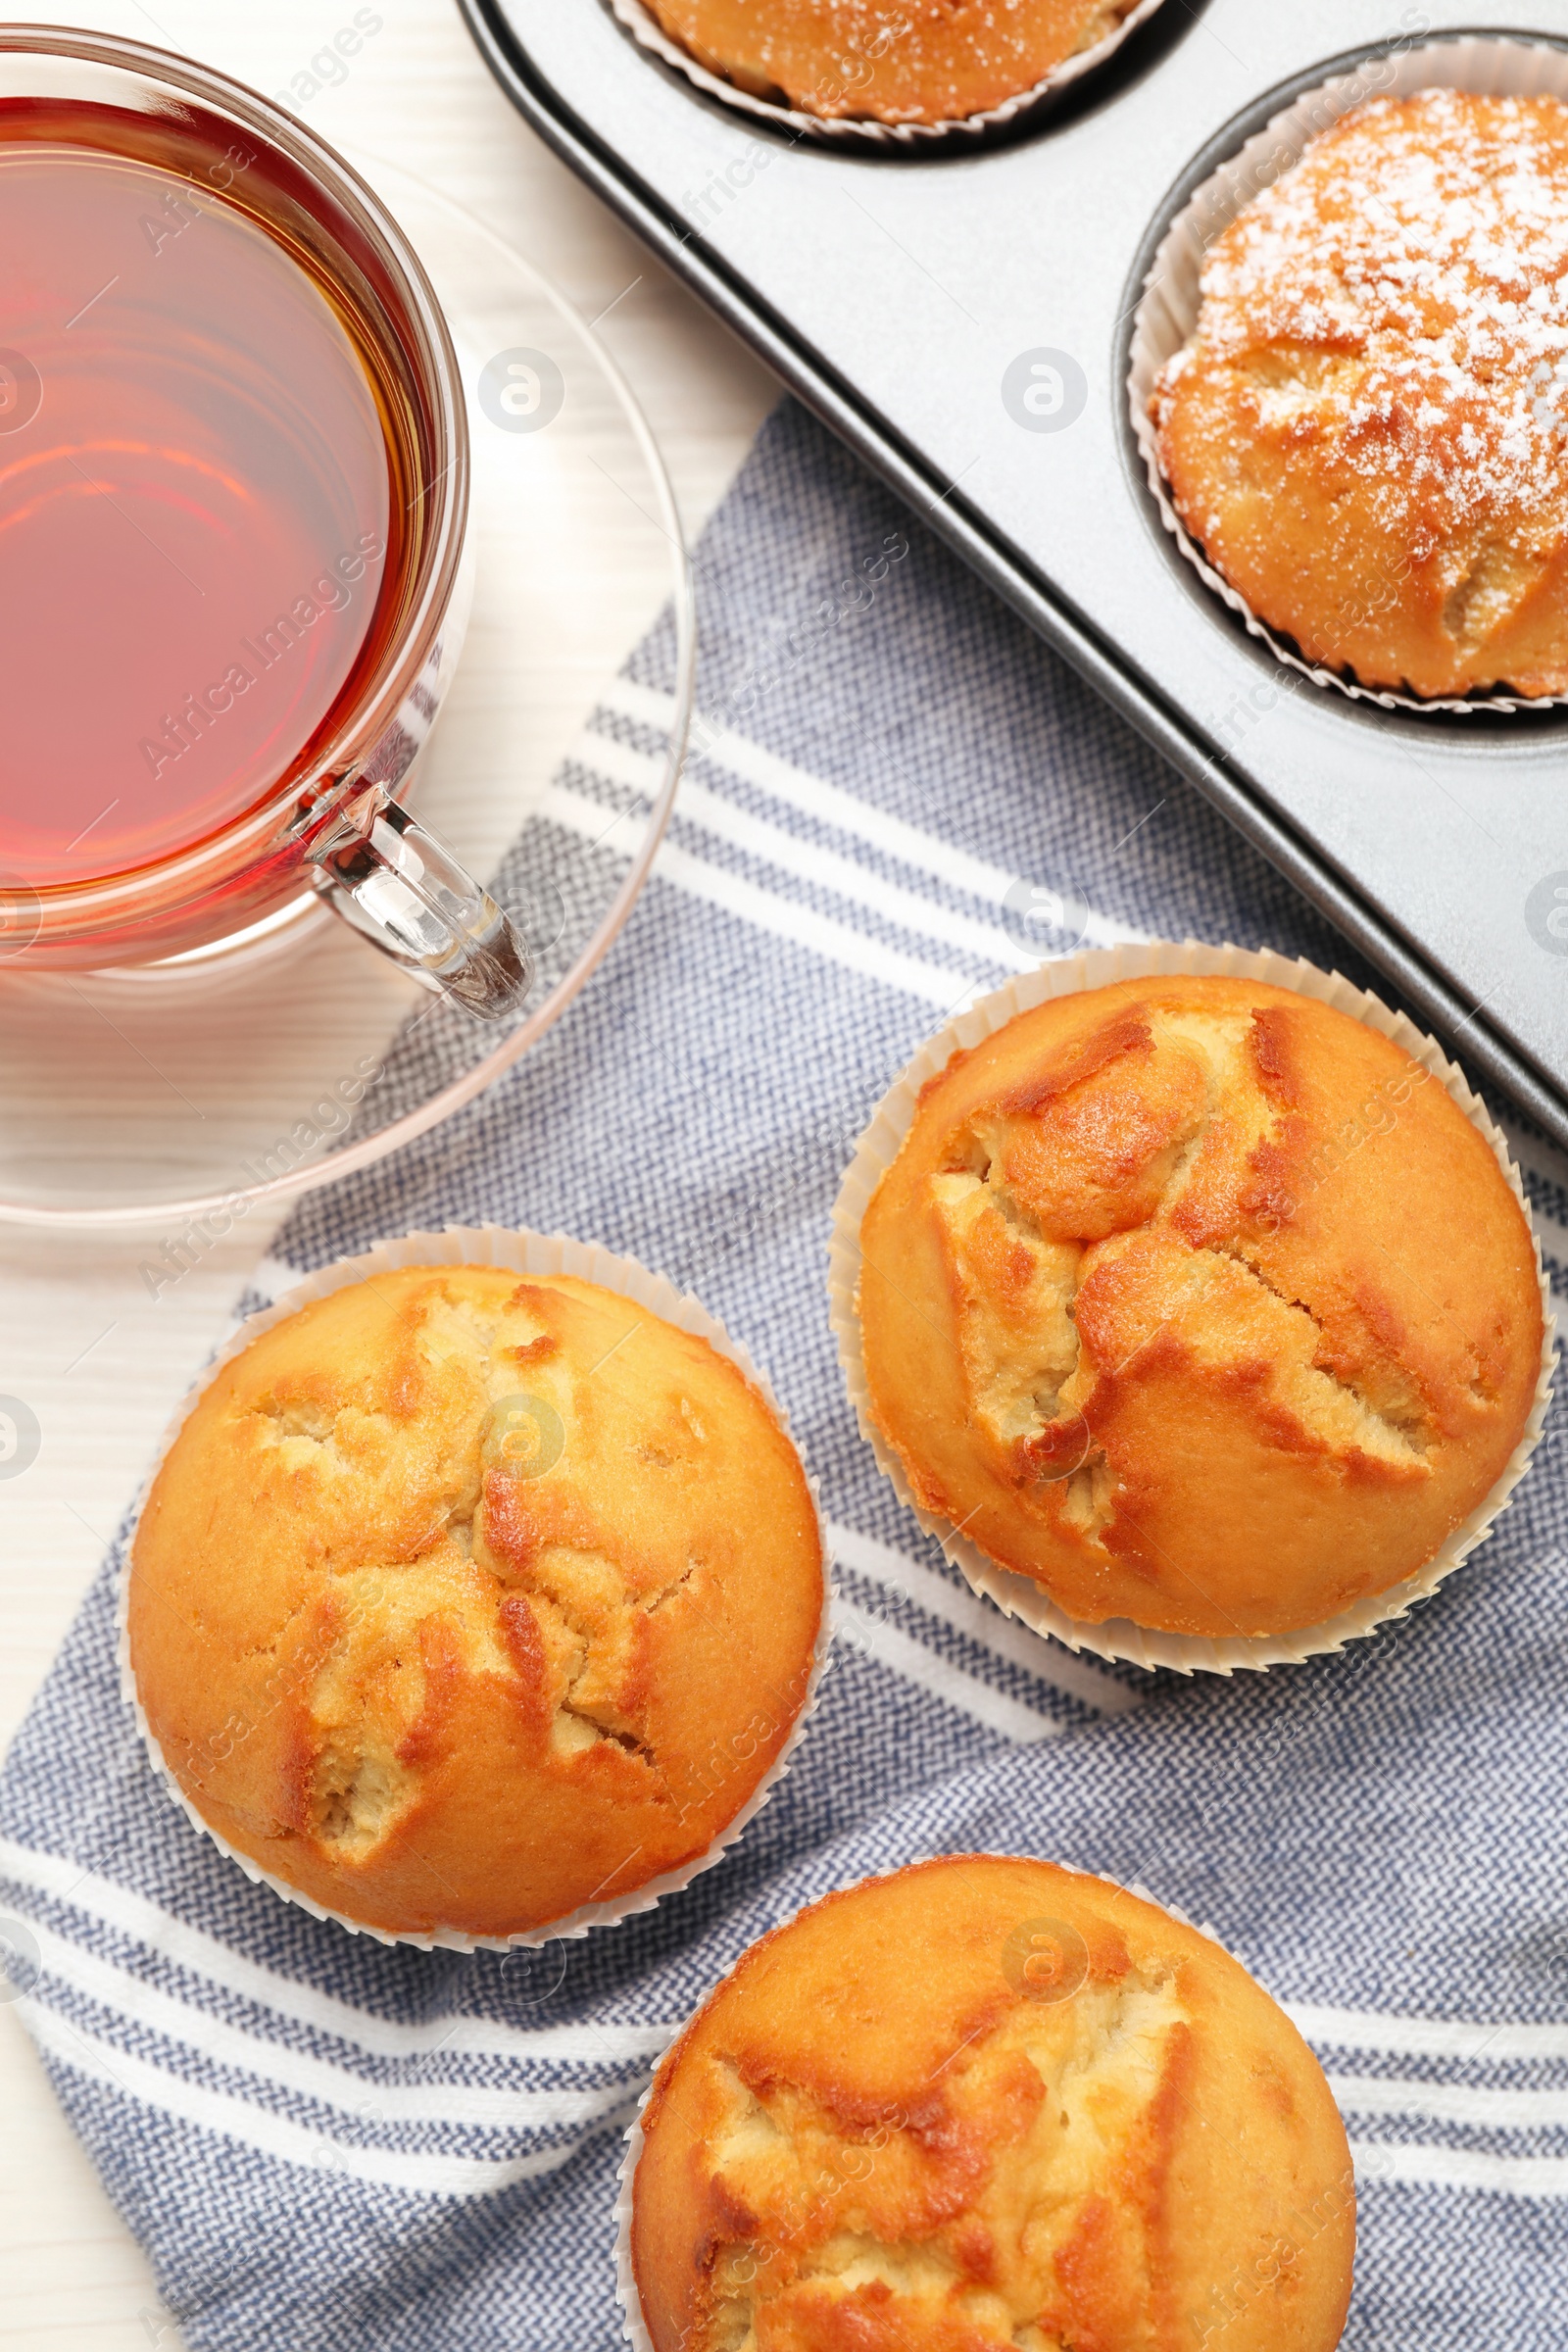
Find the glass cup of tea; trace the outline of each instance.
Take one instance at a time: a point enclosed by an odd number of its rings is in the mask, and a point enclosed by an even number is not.
[[[368,185],[304,125],[224,75],[140,44],[54,27],[0,27],[0,656],[7,736],[0,761],[0,962],[30,970],[158,963],[234,938],[317,894],[400,964],[484,1019],[509,1018],[530,987],[529,951],[504,912],[401,800],[452,675],[472,591],[465,550],[469,472],[465,394],[448,331],[418,260]]]

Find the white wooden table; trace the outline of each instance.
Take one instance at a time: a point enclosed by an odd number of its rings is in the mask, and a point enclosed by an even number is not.
[[[482,67],[451,0],[374,0],[381,23],[335,86],[323,86],[299,109],[329,139],[392,157],[475,211],[550,273],[588,318],[610,310],[598,329],[629,376],[653,421],[692,537],[731,478],[778,388],[770,377],[670,280],[521,124]],[[0,1482],[0,1738],[13,1733],[138,1484],[157,1437],[214,1342],[278,1220],[256,1214],[156,1301],[138,1277],[142,1240],[46,1240],[0,1227],[0,1394],[25,1398],[42,1426],[41,1452],[26,1474]],[[146,2268],[59,2112],[16,2016],[0,2009],[0,2345],[65,2352],[171,2352],[177,2344]],[[197,56],[270,94],[287,89],[356,10],[347,0],[121,0],[117,6],[32,0],[28,17],[121,33]],[[648,615],[627,612],[627,645]]]

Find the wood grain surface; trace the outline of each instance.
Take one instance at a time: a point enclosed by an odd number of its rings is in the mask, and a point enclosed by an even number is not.
[[[690,538],[727,486],[778,386],[676,285],[522,124],[494,85],[450,0],[375,0],[381,24],[334,85],[301,96],[313,60],[355,10],[344,0],[163,0],[53,8],[44,0],[29,15],[148,40],[197,57],[271,94],[293,89],[300,112],[330,140],[393,158],[476,213],[547,271],[598,329],[633,384],[661,441]],[[179,1282],[153,1298],[138,1273],[147,1238],[60,1239],[0,1227],[0,1394],[24,1398],[41,1424],[40,1455],[24,1475],[0,1482],[0,1731],[10,1739],[138,1485],[162,1428],[219,1335],[278,1219],[258,1211]],[[180,2338],[145,2264],[62,2117],[19,2021],[0,2013],[0,2102],[10,2126],[0,2138],[0,2344],[60,2352],[176,2352]],[[627,648],[652,616],[631,593],[623,620]]]

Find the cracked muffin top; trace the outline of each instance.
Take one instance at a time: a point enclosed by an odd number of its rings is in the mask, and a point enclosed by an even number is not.
[[[1037,1581],[1071,1617],[1215,1638],[1291,1634],[1316,1626],[1418,1571],[1489,1494],[1525,1428],[1539,1374],[1544,1320],[1532,1234],[1493,1152],[1442,1084],[1378,1031],[1318,1001],[1245,979],[1173,976],[1065,996],[1021,1014],[928,1081],[906,1140],[863,1215],[858,1303],[871,1412],[920,1501],[1003,1566]]]
[[[983,1855],[930,1861],[831,1895],[747,1951],[662,2064],[647,2110],[633,2194],[632,2257],[641,2311],[655,2352],[1161,2352],[1213,2341],[1229,2352],[1332,2352],[1346,2321],[1354,2242],[1354,2188],[1346,2134],[1318,2063],[1281,2010],[1220,1947],[1136,1895],[1046,1863]]]
[[[128,1594],[131,1656],[139,1696],[167,1763],[206,1822],[242,1852],[328,1910],[388,1933],[506,1937],[625,1894],[703,1853],[748,1800],[785,1742],[805,1700],[825,1593],[818,1525],[799,1457],[760,1394],[714,1348],[613,1292],[577,1280],[474,1266],[381,1272],[310,1304],[258,1337],[202,1393],[161,1469],[134,1538]]]
[[[856,118],[892,122],[960,121],[1030,90],[1065,60],[1110,36],[1137,0],[904,0],[896,9],[864,0],[647,0],[664,30],[708,69],[757,96],[825,118]]]
[[[1206,254],[1196,333],[1163,369],[1152,403],[1161,466],[1188,529],[1263,622],[1294,637],[1308,660],[1375,686],[1445,698],[1505,686],[1529,697],[1568,693],[1568,108],[1552,97],[1486,97],[1441,88],[1405,100],[1376,99],[1314,139],[1298,165],[1248,206]]]

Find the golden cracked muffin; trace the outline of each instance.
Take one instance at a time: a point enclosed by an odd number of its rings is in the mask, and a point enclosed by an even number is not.
[[[1161,465],[1188,531],[1264,623],[1293,637],[1309,660],[1372,685],[1446,697],[1507,686],[1528,697],[1568,693],[1568,108],[1553,98],[1485,98],[1441,88],[1407,100],[1376,99],[1313,140],[1298,166],[1249,205],[1207,254],[1197,332],[1161,372],[1152,403]]]
[[[1443,1087],[1394,1043],[1341,1011],[1281,988],[1227,977],[1137,980],[1054,1000],[1018,1016],[934,1076],[862,1218],[858,1302],[871,1413],[920,1500],[1003,1566],[1037,1581],[1070,1616],[1215,1638],[1292,1633],[1317,1625],[1416,1572],[1493,1489],[1525,1426],[1538,1379],[1544,1322],[1532,1236],[1492,1150]]]
[[[962,120],[1028,91],[1067,59],[1110,36],[1137,0],[906,0],[897,8],[872,5],[869,0],[647,0],[662,28],[706,67],[751,93],[826,118],[845,117],[895,122]]]
[[[1241,1967],[1207,1938],[1119,1888],[1038,1861],[972,1855],[928,1862],[832,1895],[748,1950],[664,2059],[649,2102],[633,2192],[632,2259],[643,2318],[656,2352],[1146,2352],[1220,2341],[1228,2352],[1332,2352],[1346,2320],[1354,2244],[1354,2188],[1345,2132],[1320,2067],[1288,2019]]]
[[[519,1934],[626,1893],[702,1853],[744,1805],[786,1741],[806,1695],[825,1592],[817,1522],[799,1459],[761,1396],[716,1349],[620,1296],[579,1280],[473,1266],[380,1273],[310,1304],[260,1336],[205,1390],[161,1469],[134,1539],[128,1594],[131,1658],[141,1703],[167,1762],[202,1817],[237,1849],[326,1908],[388,1933]]]

